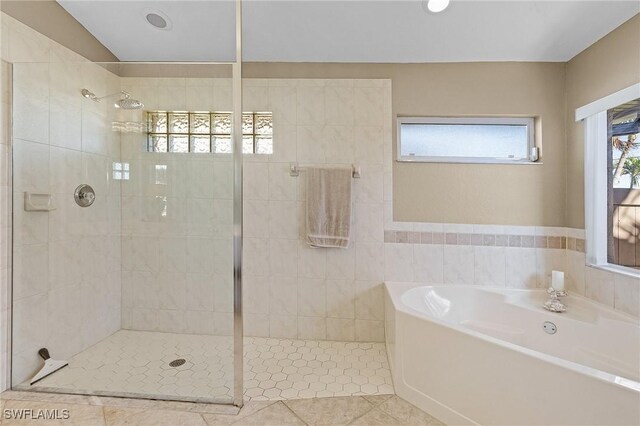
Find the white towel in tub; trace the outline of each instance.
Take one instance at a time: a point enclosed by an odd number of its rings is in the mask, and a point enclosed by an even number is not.
[[[324,247],[347,248],[349,244],[352,204],[351,200],[352,188],[352,168],[319,168],[311,167],[306,170],[306,221],[307,243],[313,247]]]

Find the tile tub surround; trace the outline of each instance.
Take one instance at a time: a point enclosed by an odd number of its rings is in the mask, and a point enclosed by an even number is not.
[[[340,397],[282,401],[249,401],[239,410],[235,407],[206,404],[176,403],[101,397],[89,397],[8,391],[0,395],[0,409],[30,409],[34,410],[47,409],[69,410],[70,420],[76,424],[113,425],[132,424],[221,426],[226,425],[316,425],[321,424],[344,425],[392,425],[439,426],[444,424],[433,417],[394,395]],[[1,424],[13,424],[8,419],[0,419]]]
[[[411,223],[388,223],[389,228],[385,232],[385,280],[417,282],[428,284],[471,284],[528,288],[548,288],[552,269],[565,272],[567,286],[569,290],[636,317],[640,316],[640,279],[621,274],[586,266],[584,230],[564,228],[526,227]]]
[[[231,401],[233,380],[232,338],[228,336],[212,336],[122,330],[69,359],[69,366],[51,375],[32,386],[27,382],[20,385],[17,390],[57,391],[75,393],[105,394],[114,393],[122,396],[159,398],[222,403]],[[246,337],[244,352],[245,401],[307,398],[341,396],[390,394],[394,392],[384,343],[374,343],[314,341]],[[185,364],[174,368],[167,364],[176,359],[185,359]]]

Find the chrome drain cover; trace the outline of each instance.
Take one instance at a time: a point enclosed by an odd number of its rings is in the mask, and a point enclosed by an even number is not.
[[[181,358],[179,359],[174,360],[169,363],[169,366],[173,367],[177,367],[182,365],[186,363],[186,360]]]
[[[549,321],[545,321],[543,324],[543,330],[548,334],[555,334],[557,331],[557,326],[553,323]]]

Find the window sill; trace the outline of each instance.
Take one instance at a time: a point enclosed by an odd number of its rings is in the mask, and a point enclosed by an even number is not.
[[[637,278],[640,279],[640,270],[638,270],[628,267],[610,264],[603,265],[587,264],[588,267],[590,267],[608,272],[614,273],[626,276],[633,278]]]
[[[520,161],[498,160],[490,159],[482,160],[460,159],[442,159],[430,157],[403,157],[395,159],[397,163],[432,163],[439,164],[437,163],[458,164],[472,164],[485,165],[489,164],[506,165],[543,165],[543,161]]]

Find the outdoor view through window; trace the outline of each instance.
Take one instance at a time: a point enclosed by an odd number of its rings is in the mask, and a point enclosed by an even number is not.
[[[608,203],[608,262],[614,264],[640,269],[640,138],[640,98],[608,110],[608,132],[609,136],[608,155],[609,160]]]

